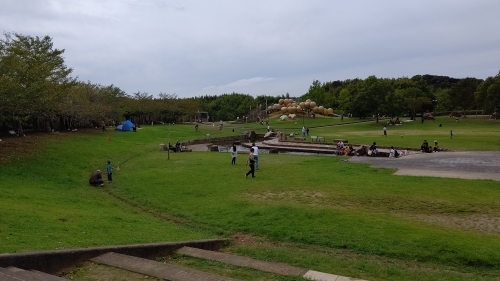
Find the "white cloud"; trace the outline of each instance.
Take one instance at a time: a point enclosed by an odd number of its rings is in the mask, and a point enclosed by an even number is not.
[[[175,93],[180,97],[209,94],[214,95],[232,91],[259,95],[263,94],[278,95],[289,93],[295,97],[304,94],[313,80],[328,81],[373,75],[389,77],[398,77],[419,74],[435,74],[453,76],[485,78],[497,74],[500,63],[500,37],[495,35],[500,28],[500,1],[477,1],[459,0],[451,1],[411,0],[364,1],[354,0],[325,1],[285,0],[226,1],[132,0],[3,0],[0,12],[0,25],[4,30],[35,36],[49,35],[54,39],[54,48],[65,49],[66,63],[80,79],[106,85],[113,84],[128,92]]]
[[[254,78],[245,79],[241,79],[224,85],[214,86],[210,86],[203,88],[203,90],[224,89],[235,89],[240,88],[254,84],[274,80],[274,78],[256,77],[252,77]]]

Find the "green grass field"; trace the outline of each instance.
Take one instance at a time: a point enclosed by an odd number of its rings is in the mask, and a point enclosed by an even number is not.
[[[339,157],[260,154],[260,168],[255,179],[245,179],[244,174],[247,170],[244,154],[237,157],[237,166],[231,166],[229,154],[212,152],[170,153],[158,151],[158,144],[202,138],[209,132],[212,137],[236,134],[250,130],[265,132],[265,126],[254,124],[229,125],[220,132],[217,126],[200,126],[200,132],[195,132],[194,125],[165,125],[145,126],[136,133],[104,133],[52,135],[44,145],[34,153],[0,164],[0,212],[0,253],[137,243],[245,236],[248,243],[236,242],[224,250],[240,254],[336,274],[371,280],[500,280],[500,195],[498,181],[398,176],[393,176],[390,169],[375,169],[363,164],[345,162]],[[368,144],[376,140],[380,146],[419,147],[423,139],[439,141],[442,147],[454,150],[500,150],[500,123],[480,118],[466,118],[456,122],[444,116],[435,121],[405,123],[399,127],[388,126],[388,138],[382,137],[383,122],[325,126],[325,120],[304,119],[312,134],[326,137],[329,142],[336,138],[344,138],[355,144]],[[104,170],[107,159],[122,169],[114,173],[115,182],[102,189],[88,186],[88,177],[94,169]],[[172,261],[218,272],[222,266],[195,259],[185,259],[173,256]],[[286,132],[300,132],[301,124],[271,119],[270,126]],[[278,280],[250,273],[244,280]],[[454,139],[449,139],[449,129],[454,131]]]

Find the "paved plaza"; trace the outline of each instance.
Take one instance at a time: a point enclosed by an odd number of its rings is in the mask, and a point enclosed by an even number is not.
[[[500,181],[500,152],[448,152],[424,153],[411,151],[410,155],[397,158],[363,157],[351,157],[348,161],[352,162],[372,164],[373,167],[394,168],[398,169],[395,175],[407,175],[424,176],[443,177],[473,179],[488,179]]]

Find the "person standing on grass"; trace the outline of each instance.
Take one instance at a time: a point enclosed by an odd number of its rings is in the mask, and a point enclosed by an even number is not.
[[[231,152],[232,162],[231,161],[232,165],[236,165],[236,162],[237,150],[236,146],[233,142],[233,145],[230,151]]]
[[[253,155],[254,155],[253,157],[255,161],[255,169],[259,169],[258,153],[259,149],[255,144],[256,143],[252,143]]]
[[[252,178],[255,178],[255,162],[256,162],[254,158],[254,148],[251,148],[250,151],[247,161],[246,165],[249,165],[250,167],[250,171],[248,171],[245,175],[246,179],[250,173],[251,175],[252,173]]]
[[[450,139],[454,138],[453,137],[453,133],[451,129],[450,131]]]
[[[112,172],[113,168],[110,163],[110,161],[107,161],[106,169],[107,173],[108,183],[112,183]]]
[[[383,128],[383,136],[387,137],[387,129],[385,125]]]

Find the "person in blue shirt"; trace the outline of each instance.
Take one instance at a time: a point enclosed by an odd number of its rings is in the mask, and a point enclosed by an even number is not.
[[[113,168],[110,163],[110,161],[107,161],[106,170],[107,171],[108,183],[112,183],[112,172]]]

